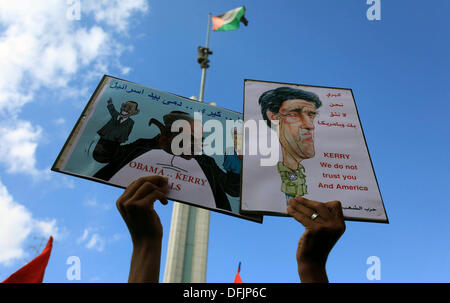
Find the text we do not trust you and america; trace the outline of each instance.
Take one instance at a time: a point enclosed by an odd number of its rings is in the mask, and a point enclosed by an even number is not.
[[[337,183],[329,183],[329,181],[339,180],[348,181],[358,181],[358,178],[356,174],[358,167],[357,165],[347,161],[351,161],[351,155],[344,153],[337,153],[323,152],[323,157],[326,158],[333,159],[333,161],[321,161],[320,164],[321,167],[327,169],[331,169],[335,172],[331,173],[327,171],[328,172],[322,172],[322,176],[325,182],[319,182],[318,188],[325,189],[338,189],[342,190],[363,191],[368,191],[368,187],[364,185],[356,184],[349,184],[346,181],[345,184]],[[334,160],[337,159],[338,161]]]

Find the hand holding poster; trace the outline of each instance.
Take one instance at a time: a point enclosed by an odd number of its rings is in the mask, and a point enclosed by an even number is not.
[[[235,122],[243,119],[241,114],[108,76],[104,76],[51,169],[53,170],[124,188],[140,177],[154,175],[167,177],[169,185],[168,198],[196,206],[260,222],[263,217],[252,215],[239,215],[241,158],[236,151],[237,147],[231,135],[237,131]],[[231,138],[228,145],[221,144],[224,138]]]
[[[331,88],[246,80],[244,87],[244,153],[242,181],[241,211],[245,213],[283,215],[287,215],[286,209],[289,198],[299,195],[311,200],[325,202],[337,200],[341,202],[346,219],[382,222],[388,221],[368,151],[351,89]],[[251,129],[255,121],[259,121],[258,135],[247,135],[246,129]],[[255,147],[259,147],[259,152],[255,153]]]

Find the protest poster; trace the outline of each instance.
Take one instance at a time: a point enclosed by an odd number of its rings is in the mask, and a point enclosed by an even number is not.
[[[241,213],[287,216],[286,208],[290,197],[299,195],[311,200],[325,202],[339,200],[342,204],[345,220],[381,222],[388,223],[388,219],[365,140],[353,94],[352,89],[311,86],[251,80],[244,80],[244,102],[243,157],[241,208]]]
[[[113,77],[105,75],[98,86],[84,110],[52,167],[53,171],[59,172],[119,187],[124,188],[140,177],[154,175],[167,177],[169,182],[168,199],[262,223],[262,215],[239,215],[241,156],[237,154],[235,137],[237,121],[242,123],[242,115],[238,113]]]

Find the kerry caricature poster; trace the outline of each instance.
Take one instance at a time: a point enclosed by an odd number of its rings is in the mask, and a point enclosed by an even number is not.
[[[388,220],[359,119],[353,94],[351,89],[332,88],[250,80],[244,80],[244,106],[243,155],[241,213],[248,213],[287,216],[286,208],[290,197],[299,195],[311,200],[323,202],[338,200],[342,203],[344,215],[347,220],[366,221],[388,223]]]
[[[240,197],[240,181],[242,155],[238,155],[235,136],[238,131],[236,128],[242,120],[241,114],[214,106],[105,75],[98,86],[71,133],[54,164],[52,170],[123,188],[142,176],[156,175],[168,177],[169,183],[168,199],[262,223],[262,216],[254,215],[240,215],[239,209]]]

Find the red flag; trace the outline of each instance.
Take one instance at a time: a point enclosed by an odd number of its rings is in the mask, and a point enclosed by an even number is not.
[[[242,283],[241,277],[240,276],[240,272],[241,262],[239,262],[238,270],[234,280],[234,283]]]
[[[27,264],[14,273],[10,276],[4,281],[1,283],[42,283],[46,267],[51,253],[53,240],[51,235],[46,246],[40,255],[39,255]]]

